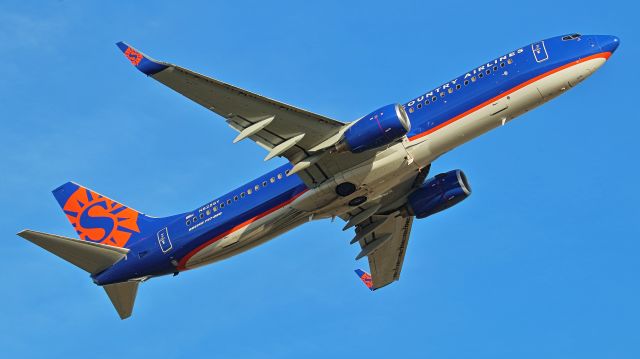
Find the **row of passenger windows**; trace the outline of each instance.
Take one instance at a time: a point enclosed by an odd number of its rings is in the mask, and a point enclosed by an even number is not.
[[[486,75],[490,75],[492,71],[495,72],[500,68],[504,68],[508,64],[512,64],[513,61],[510,57],[506,62],[502,62],[492,67],[494,68],[488,68],[484,72],[479,72],[475,75],[463,81],[464,86],[468,86],[470,84],[476,82],[478,78],[482,78]],[[422,107],[430,104],[437,101],[438,97],[435,95],[430,98],[426,98],[423,103],[422,101],[416,105],[417,109],[421,109]],[[454,92],[454,87],[450,87],[445,91],[443,90],[439,92],[439,97],[445,97],[446,93],[451,94]],[[463,85],[459,83],[455,85],[455,90],[460,90]],[[409,107],[409,113],[414,113],[414,107]]]
[[[256,185],[230,198],[225,201],[220,200],[218,205],[214,206],[199,214],[187,219],[186,224],[188,226],[196,223],[199,219],[203,219],[208,216],[222,209],[226,206],[228,206],[235,202],[239,201],[247,196],[259,191],[261,187],[266,187],[269,183],[273,183],[284,178],[284,176],[282,173],[278,173],[275,177],[271,177],[268,181],[264,181],[260,184],[256,184]],[[285,171],[285,176],[290,171]]]

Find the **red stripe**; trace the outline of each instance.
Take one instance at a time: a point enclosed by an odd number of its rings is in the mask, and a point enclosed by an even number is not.
[[[197,253],[209,245],[226,236],[250,224],[255,221],[260,219],[289,204],[307,191],[308,190],[304,190],[304,191],[296,195],[290,199],[284,202],[279,205],[268,210],[254,217],[249,219],[242,223],[205,242],[197,247],[186,255],[179,261],[178,270],[186,270],[185,266],[188,260],[192,257]]]
[[[603,58],[607,59],[611,56],[611,52],[602,52],[571,62],[542,74],[520,84],[511,89],[468,110],[442,123],[441,124],[426,131],[415,135],[409,138],[410,141],[413,141],[432,133],[466,116],[475,111],[520,89],[534,82],[560,71],[587,61],[598,58]]]

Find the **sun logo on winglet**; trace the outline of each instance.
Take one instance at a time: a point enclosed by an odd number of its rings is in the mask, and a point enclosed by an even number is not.
[[[74,228],[82,240],[105,244],[120,247],[124,247],[134,233],[140,233],[137,221],[139,213],[110,199],[85,188],[79,187],[67,200],[63,209]]]
[[[373,287],[372,278],[370,274],[365,273],[360,277],[364,284],[370,289]]]
[[[143,58],[143,56],[141,53],[130,47],[128,47],[125,51],[124,53],[127,58],[133,65],[137,67]]]

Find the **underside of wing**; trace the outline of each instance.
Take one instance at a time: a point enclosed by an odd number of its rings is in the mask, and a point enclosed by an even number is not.
[[[325,143],[331,143],[332,139],[336,139],[345,128],[345,123],[286,104],[220,81],[176,65],[155,60],[123,42],[117,44],[131,63],[140,71],[213,112],[223,117],[228,125],[239,132],[234,142],[249,138],[269,152],[265,158],[267,160],[277,156],[285,157],[294,164],[311,157]],[[328,174],[316,163],[318,158],[312,158],[309,164],[302,171],[306,172],[302,179],[310,185],[321,182]]]
[[[399,279],[405,255],[413,220],[413,217],[404,217],[398,212],[384,216],[374,216],[357,226],[356,235],[354,239],[358,241],[362,249],[356,258],[357,260],[367,255],[371,273],[372,285],[371,289],[374,290],[385,286]]]
[[[359,270],[355,272],[372,291],[399,279],[410,234],[414,216],[407,216],[403,209],[406,205],[407,197],[413,190],[421,185],[430,172],[430,165],[419,172],[416,176],[396,185],[393,190],[379,200],[364,206],[357,207],[340,217],[347,222],[343,230],[356,227],[356,233],[351,243],[360,243],[361,251],[356,258],[357,260],[367,255],[371,274]]]

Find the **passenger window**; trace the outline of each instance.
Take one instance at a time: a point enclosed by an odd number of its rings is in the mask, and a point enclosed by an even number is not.
[[[277,177],[279,180],[283,178],[282,174],[280,172],[279,174],[278,172]]]
[[[252,190],[250,187],[247,191],[247,194],[250,195],[252,194]]]
[[[447,92],[450,94],[453,93],[453,88],[449,88]]]
[[[228,199],[226,203],[228,204],[226,205],[230,205],[232,203],[231,199]]]
[[[290,172],[290,170],[286,170],[285,173],[286,174],[288,175]]]
[[[465,80],[464,83],[465,87],[466,86],[469,84],[469,80]]]
[[[440,97],[444,97],[445,96],[445,92],[440,92]]]
[[[211,213],[211,210],[209,209],[206,210],[206,214],[208,217]]]
[[[500,67],[504,67],[505,65],[504,61],[503,63],[502,61],[500,64]]]
[[[189,226],[191,222],[190,220],[187,220],[186,223],[187,226]]]
[[[457,84],[456,87],[457,90],[461,89],[461,85],[459,84]]]
[[[262,187],[266,187],[267,183],[267,181],[263,181],[262,183]]]
[[[472,82],[476,82],[476,78],[474,75],[471,79]]]
[[[429,100],[425,100],[424,104],[427,105],[431,104],[430,103]]]
[[[507,64],[512,64],[513,62],[513,61],[510,57],[507,61]]]
[[[435,97],[434,95],[431,100],[433,101],[431,102],[435,102],[437,99],[436,95]]]
[[[418,109],[421,109],[422,108],[422,104],[420,102],[417,106]]]
[[[220,204],[220,209],[224,208],[225,204],[226,203],[222,202]]]
[[[195,215],[192,219],[194,223],[198,220],[198,219]]]
[[[414,111],[413,107],[409,108],[409,113],[413,113]]]
[[[215,205],[213,208],[213,212],[217,212],[217,208]]]
[[[486,73],[488,76],[491,72],[491,70],[487,69],[486,72]]]
[[[241,192],[240,197],[240,198],[244,198],[245,196],[245,192]]]
[[[260,186],[259,185],[255,185],[254,190],[257,191],[259,190]]]
[[[482,72],[481,71],[478,75],[479,78],[483,78],[483,76],[484,76]]]
[[[234,196],[233,200],[236,201],[238,200],[238,196],[236,196],[238,195]]]

